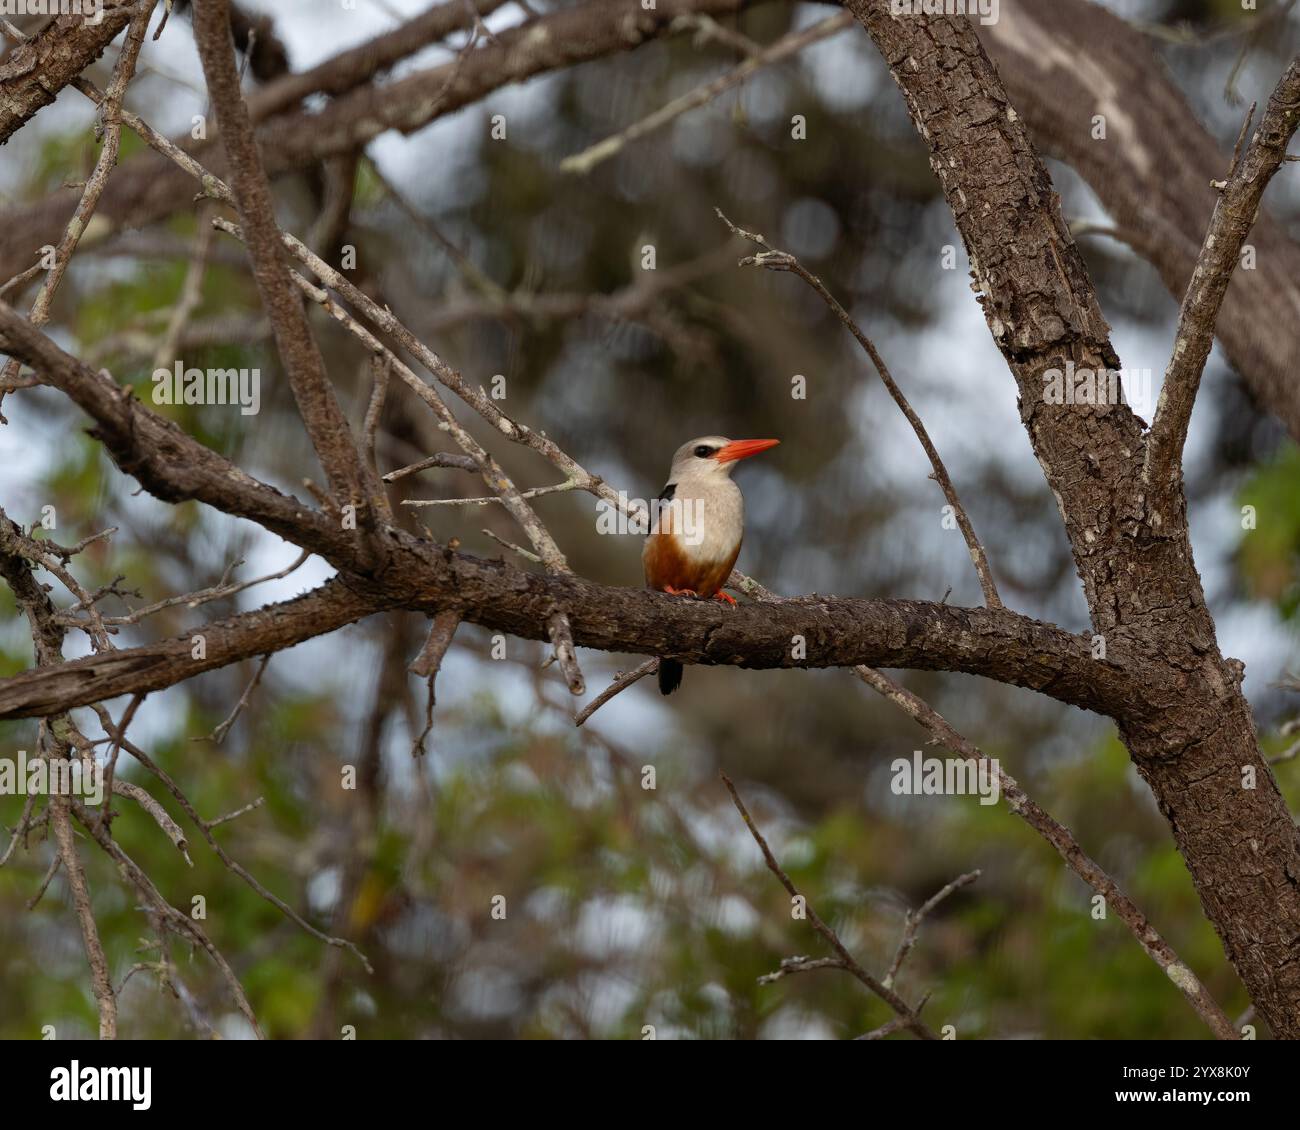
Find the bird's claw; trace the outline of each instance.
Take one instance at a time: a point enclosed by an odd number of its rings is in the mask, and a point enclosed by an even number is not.
[[[715,599],[727,602],[729,604],[733,607],[737,605],[737,601],[730,595],[723,591],[720,591],[715,594]]]

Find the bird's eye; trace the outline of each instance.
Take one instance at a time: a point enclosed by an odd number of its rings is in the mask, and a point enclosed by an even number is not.
[[[715,449],[707,445],[700,445],[695,448],[693,453],[696,457],[703,458],[708,458],[714,454]]]

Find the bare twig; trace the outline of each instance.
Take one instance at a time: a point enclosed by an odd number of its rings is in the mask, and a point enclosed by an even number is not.
[[[25,909],[29,911],[34,910],[43,898],[55,876],[61,868],[63,862],[62,855],[56,850],[41,881],[34,893],[25,902]]]
[[[347,949],[355,955],[368,972],[373,973],[373,968],[363,953],[350,941],[325,934],[307,922],[289,905],[266,888],[240,864],[226,853],[212,834],[213,828],[261,805],[261,798],[236,812],[212,821],[204,821],[188,798],[171,777],[141,748],[123,737],[122,745],[144,768],[158,778],[178,802],[224,865],[266,901],[270,903],[305,932],[328,945]],[[113,725],[106,710],[98,704],[94,707],[106,731]]]
[[[575,715],[574,726],[581,726],[605,703],[639,680],[657,669],[659,662],[658,658],[651,658],[627,672],[620,672],[606,689]]]
[[[484,505],[504,502],[503,497],[499,495],[459,498],[427,499],[408,499],[402,501],[402,505],[417,508],[439,506],[474,505]],[[579,488],[580,484],[573,480],[566,480],[565,482],[527,489],[519,493],[521,499],[529,499],[546,495],[571,491]]]
[[[809,903],[799,892],[777,861],[766,841],[758,829],[730,779],[725,773],[720,773],[721,778],[748,829],[758,845],[769,869],[774,873],[791,896],[802,900],[810,923],[832,948],[845,969],[858,979],[866,988],[892,1008],[897,1015],[905,1020],[907,1027],[922,1039],[939,1040],[938,1036],[897,993],[879,981],[864,969],[849,952],[834,931],[823,922]]]
[[[106,831],[98,827],[95,817],[74,799],[70,799],[71,810],[78,820],[116,864],[122,877],[133,886],[162,922],[173,931],[192,940],[205,950],[218,968],[238,1008],[248,1021],[258,1039],[264,1039],[264,1034],[237,976],[225,958],[196,922],[170,904],[147,875]]]
[[[455,632],[461,621],[461,614],[455,610],[445,610],[438,613],[433,617],[427,639],[416,659],[412,661],[408,669],[410,673],[422,678],[433,679],[440,669],[443,659],[453,640]]]
[[[195,866],[188,853],[188,842],[182,829],[155,798],[140,786],[124,781],[113,781],[113,794],[127,796],[134,800],[150,815],[161,830],[168,836],[189,866]]]
[[[0,551],[15,555],[43,568],[55,576],[72,595],[78,599],[78,607],[89,607],[89,621],[86,630],[96,651],[109,651],[113,649],[108,630],[91,597],[68,569],[57,560],[63,553],[62,547],[54,547],[50,553],[45,544],[23,533],[17,525],[9,520],[0,508]],[[58,622],[58,614],[52,618]]]
[[[773,984],[790,975],[830,968],[848,970],[849,966],[840,958],[810,958],[806,956],[792,956],[781,960],[779,968],[774,972],[762,975],[757,978],[757,984],[762,985]]]
[[[104,800],[99,815],[99,827],[108,832],[111,823],[113,787],[117,761],[123,738],[138,708],[146,696],[143,692],[133,696],[124,713],[119,725],[107,731],[112,739],[109,751],[105,773]]]
[[[261,660],[253,677],[245,688],[231,714],[209,734],[192,740],[205,740],[220,744],[227,735],[249,700],[253,692],[259,684],[270,659],[269,653],[262,656]]]
[[[274,573],[241,582],[231,583],[229,578],[234,569],[243,564],[243,560],[237,560],[228,565],[222,577],[216,585],[206,589],[167,598],[121,616],[103,617],[105,624],[113,626],[131,625],[168,608],[183,605],[189,608],[195,608],[212,601],[230,597],[255,586],[286,577],[298,569],[311,555],[310,550],[304,550],[287,567]],[[61,618],[84,607],[81,601],[61,612]]]
[[[371,492],[373,503],[386,520],[391,521],[392,514],[379,477],[376,453],[376,439],[387,396],[391,367],[386,359],[378,355],[370,357],[370,368],[372,379],[372,387],[363,422],[363,455],[371,480]]]
[[[469,456],[446,453],[439,453],[414,463],[387,473],[383,477],[384,482],[391,483],[412,474],[431,468],[448,468],[477,473],[478,468]]]
[[[43,264],[38,262],[15,276],[0,286],[0,298],[7,298],[11,292],[20,292],[26,284],[45,271]]]
[[[739,263],[777,271],[793,273],[813,289],[854,337],[869,357],[891,396],[904,414],[925,451],[933,469],[933,478],[941,487],[965,540],[988,607],[999,608],[1003,606],[989,567],[986,554],[976,535],[944,465],[922,422],[891,375],[875,346],[818,278],[811,274],[791,253],[771,248],[761,235],[737,227],[718,209],[714,210],[732,233],[763,248],[760,253],[743,258]]]
[[[265,797],[257,797],[255,800],[225,815],[206,822],[206,826],[210,830],[222,824],[229,822],[261,807],[265,804]]]
[[[960,876],[947,884],[915,911],[909,909],[906,913],[904,931],[893,960],[882,984],[892,987],[902,966],[914,944],[921,922],[938,904],[961,888],[977,880],[982,875],[978,869]]]
[[[509,478],[492,457],[459,422],[431,385],[422,380],[371,333],[329,297],[328,292],[294,272],[289,273],[298,286],[376,354],[384,356],[388,365],[434,412],[440,423],[469,457],[475,460],[486,485],[495,492],[506,509],[524,530],[548,571],[557,574],[571,574],[567,562],[559,546]],[[568,614],[557,608],[548,621],[550,641],[571,693],[579,695],[585,692],[585,684],[576,660]],[[337,289],[343,284],[355,291],[337,272],[292,236],[281,232],[285,245],[323,281]],[[217,218],[214,225],[238,238],[244,238],[239,227]]]
[[[4,867],[12,856],[20,839],[24,837],[30,827],[36,801],[36,793],[28,793],[18,822],[13,831],[9,845],[0,856],[0,868]]]
[[[537,564],[543,564],[540,556],[504,538],[488,528],[483,528],[481,531],[484,535],[497,542],[522,558]]]
[[[99,1009],[99,1035],[101,1039],[115,1039],[117,1035],[117,1006],[106,958],[97,930],[84,873],[77,853],[69,816],[70,800],[65,797],[52,797],[51,805],[54,832],[82,931],[83,941],[91,971],[92,987]]]
[[[906,1025],[904,1019],[900,1017],[895,1017],[880,1026],[854,1039],[864,1041],[876,1041],[884,1039],[895,1032],[903,1029]],[[928,993],[918,1002],[915,1012],[919,1015],[931,997]]]
[[[1011,811],[1035,829],[1058,852],[1069,867],[1106,901],[1107,907],[1119,916],[1150,958],[1162,969],[1218,1038],[1228,1040],[1240,1038],[1238,1032],[1198,978],[1178,956],[1140,910],[1107,873],[1086,854],[1068,830],[1034,802],[1012,777],[998,767],[1000,793]],[[854,674],[926,728],[949,749],[968,758],[997,763],[952,727],[942,716],[919,697],[873,667],[854,667]]]
[[[1146,448],[1142,476],[1149,489],[1148,508],[1151,524],[1157,528],[1172,518],[1181,501],[1182,453],[1201,378],[1213,343],[1216,321],[1242,248],[1258,214],[1263,193],[1285,159],[1287,147],[1300,122],[1300,58],[1294,59],[1274,90],[1259,126],[1243,156],[1239,137],[1228,179],[1223,184],[1199,255],[1180,308],[1173,351],[1167,367]]]
[[[567,615],[561,610],[557,609],[548,620],[548,629],[554,655],[571,694],[578,697],[585,693],[585,680],[577,662],[575,645],[573,639],[571,626]]]

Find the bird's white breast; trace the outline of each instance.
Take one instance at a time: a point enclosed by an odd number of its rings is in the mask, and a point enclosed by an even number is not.
[[[676,540],[682,552],[693,561],[712,563],[729,559],[737,550],[743,534],[743,499],[740,489],[728,478],[707,480],[684,477],[677,485],[673,501],[682,500],[681,525],[675,524]]]

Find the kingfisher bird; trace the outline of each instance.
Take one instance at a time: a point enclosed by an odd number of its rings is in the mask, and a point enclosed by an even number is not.
[[[731,477],[737,462],[773,447],[781,441],[774,439],[732,440],[717,436],[704,436],[685,443],[675,452],[667,484],[658,497],[659,508],[643,550],[643,567],[648,588],[701,599],[716,598],[734,605],[736,600],[722,590],[737,559],[743,538],[743,496]],[[661,694],[670,695],[681,683],[684,668],[680,662],[664,658],[659,662],[658,681]]]

